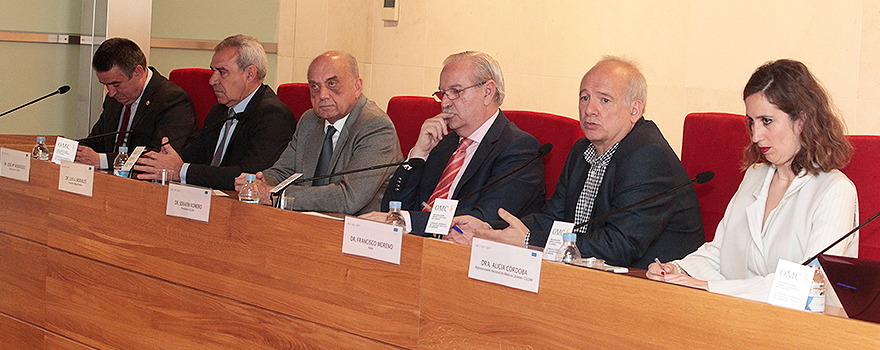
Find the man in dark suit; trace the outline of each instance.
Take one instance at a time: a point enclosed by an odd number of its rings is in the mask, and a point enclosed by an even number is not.
[[[272,167],[256,173],[256,185],[262,188],[260,203],[267,205],[272,204],[269,193],[271,188],[296,173],[301,173],[307,178],[326,175],[378,165],[399,162],[402,157],[397,136],[392,122],[385,112],[362,93],[362,80],[359,75],[356,59],[348,53],[339,51],[329,51],[315,58],[308,68],[308,78],[312,108],[303,114],[293,138],[278,160]],[[285,196],[294,197],[293,205],[287,209],[358,214],[378,209],[383,191],[391,172],[391,167],[293,184],[285,190]],[[236,178],[236,187],[240,188],[245,182],[245,173]]]
[[[581,223],[615,209],[635,203],[689,181],[683,166],[654,123],[642,118],[647,90],[644,77],[632,63],[616,57],[606,57],[594,66],[581,81],[579,104],[581,126],[586,136],[573,146],[554,193],[541,212],[524,217],[522,221],[509,213],[501,211],[502,222],[492,222],[492,227],[499,228],[509,224],[505,230],[493,230],[483,222],[472,217],[458,217],[453,220],[465,233],[450,232],[449,239],[461,243],[469,244],[473,236],[521,246],[525,243],[542,246],[546,244],[554,220]],[[677,259],[693,251],[704,242],[699,206],[693,185],[627,211],[620,212],[577,231],[577,247],[583,256],[605,259],[608,264],[646,268],[655,257],[665,261]]]
[[[173,180],[218,189],[233,190],[236,176],[243,172],[254,172],[270,166],[276,160],[290,140],[296,126],[296,122],[289,108],[280,101],[271,88],[262,84],[267,72],[267,57],[261,44],[254,38],[242,35],[236,35],[224,39],[215,47],[211,67],[214,72],[210,80],[219,103],[212,108],[206,118],[204,127],[179,154],[169,145],[165,145],[160,152],[150,152],[141,157],[135,170],[145,172],[137,177],[143,179],[156,178],[156,169],[170,169],[174,171]]]
[[[147,68],[145,56],[136,43],[124,38],[111,38],[102,43],[94,54],[92,65],[98,80],[107,88],[107,94],[104,100],[102,114],[92,128],[88,138],[79,143],[75,161],[105,169],[110,169],[121,145],[131,149],[138,146],[146,146],[157,150],[164,136],[168,136],[174,146],[183,147],[187,137],[195,128],[194,108],[190,98],[184,90],[164,77],[151,67]],[[101,137],[97,136],[120,131],[124,132]]]
[[[382,209],[387,211],[389,201],[401,201],[410,231],[416,234],[424,234],[430,212],[427,208],[433,207],[435,199],[457,199],[465,196],[513,169],[523,164],[535,155],[540,145],[532,135],[522,131],[505,117],[499,108],[504,98],[504,83],[500,65],[486,53],[469,51],[451,55],[445,61],[440,77],[440,91],[434,94],[441,102],[443,113],[424,121],[418,139],[408,157],[426,159],[423,166],[400,166],[392,177],[384,196]],[[518,172],[459,203],[455,213],[471,215],[484,220],[498,219],[498,209],[504,207],[520,216],[538,211],[543,205],[545,194],[543,163],[538,159]],[[384,220],[384,213],[375,212],[363,216],[375,220]]]

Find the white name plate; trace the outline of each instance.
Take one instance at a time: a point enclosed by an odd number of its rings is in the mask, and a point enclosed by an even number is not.
[[[479,280],[499,284],[509,287],[537,293],[539,287],[542,259],[542,252],[527,249],[520,247],[477,238],[473,238],[468,277]]]
[[[804,310],[808,298],[814,275],[814,270],[809,266],[805,266],[785,260],[779,259],[768,299],[768,303],[775,305],[793,309]]]
[[[32,156],[30,153],[6,148],[0,148],[0,176],[20,181],[29,182],[29,169]]]
[[[563,243],[563,234],[571,232],[575,224],[561,221],[554,221],[546,244],[543,252],[544,254],[544,260],[553,261],[558,261],[557,254],[559,249]]]
[[[401,248],[403,229],[399,227],[370,220],[361,219],[354,217],[346,216],[344,220],[344,240],[342,246],[342,252],[346,254],[356,255],[396,264],[400,265]]]
[[[63,161],[74,162],[78,144],[78,142],[73,140],[68,139],[61,137],[57,137],[51,161],[59,165]]]
[[[457,200],[443,199],[435,199],[425,230],[426,233],[446,235],[450,231],[452,221],[456,211],[458,202]]]
[[[211,190],[199,187],[173,183],[168,186],[168,197],[166,207],[166,215],[180,217],[199,221],[208,222],[209,218],[211,201]]]
[[[94,166],[63,161],[60,165],[59,178],[59,190],[83,195],[91,197],[93,192]]]

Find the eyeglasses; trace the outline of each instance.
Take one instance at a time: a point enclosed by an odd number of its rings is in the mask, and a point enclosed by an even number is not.
[[[454,88],[446,91],[438,91],[432,94],[436,101],[441,102],[444,96],[450,100],[454,100],[460,97],[460,94],[467,89],[484,85],[488,81],[484,81],[473,85],[458,89]]]

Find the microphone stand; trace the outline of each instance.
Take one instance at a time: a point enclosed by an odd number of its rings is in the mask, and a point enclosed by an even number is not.
[[[537,153],[531,158],[526,162],[514,169],[491,181],[477,189],[458,199],[459,203],[469,198],[491,186],[495,184],[505,178],[517,172],[530,164],[535,160],[549,153],[552,148],[552,143],[546,143],[540,147]]]
[[[879,211],[872,216],[868,219],[847,233],[831,244],[815,255],[803,262],[801,265],[806,266],[821,255],[828,251],[828,250],[856,232],[863,227],[874,220],[880,215]]]
[[[67,85],[64,86],[60,87],[55,91],[44,96],[36,99],[25,104],[8,111],[1,114],[0,113],[0,117],[2,117],[13,112],[30,105],[57,94],[63,94],[70,90],[70,87]]]

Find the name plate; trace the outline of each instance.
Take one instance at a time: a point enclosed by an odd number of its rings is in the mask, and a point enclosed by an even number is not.
[[[544,260],[553,261],[557,261],[558,259],[557,254],[559,249],[563,243],[563,234],[571,232],[574,226],[574,223],[559,221],[554,221],[546,244],[543,252],[544,254]]]
[[[57,137],[51,161],[59,165],[63,161],[70,162],[74,162],[78,144],[78,142],[73,140],[68,139],[61,137]]]
[[[0,148],[0,176],[20,181],[29,182],[29,173],[30,161],[32,157],[31,153],[5,148]]]
[[[804,310],[808,298],[814,275],[814,271],[812,267],[808,266],[803,266],[799,264],[785,260],[779,259],[768,299],[768,303],[775,305],[793,309]]]
[[[487,282],[494,283],[509,287],[537,293],[539,285],[543,253],[515,246],[482,239],[474,237],[472,245],[468,277]]]
[[[168,188],[168,197],[166,207],[166,215],[180,217],[205,222],[209,222],[209,218],[211,201],[211,190],[204,188],[179,184],[171,183]]]
[[[446,235],[450,231],[452,221],[456,211],[458,202],[457,200],[443,199],[437,198],[435,201],[430,213],[429,219],[427,223],[425,231],[426,233]]]
[[[93,187],[94,167],[89,165],[62,161],[60,165],[59,178],[59,190],[75,193],[91,197],[93,192]]]
[[[342,253],[366,257],[400,265],[401,248],[403,228],[370,220],[361,219],[356,217],[346,216],[344,220],[344,231],[342,249]]]

